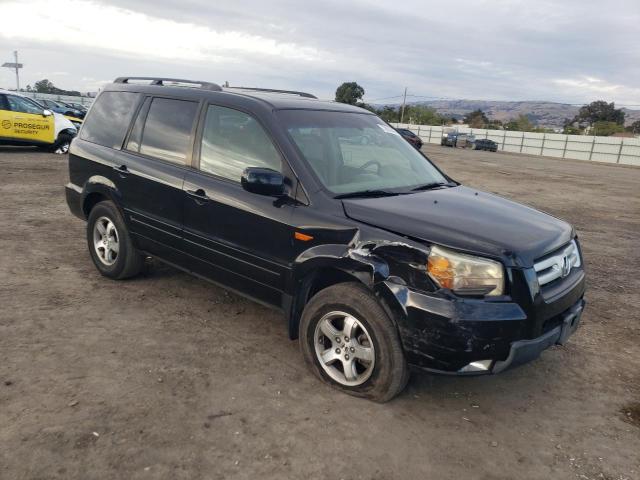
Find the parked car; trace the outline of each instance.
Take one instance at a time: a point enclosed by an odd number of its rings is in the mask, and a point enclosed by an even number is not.
[[[70,108],[74,109],[81,113],[83,115],[82,118],[84,118],[84,116],[88,110],[88,107],[84,105],[78,103],[70,102],[60,102],[62,103],[66,106]]]
[[[396,131],[408,142],[413,146],[419,150],[423,147],[423,142],[421,138],[413,132],[407,129],[397,128]]]
[[[444,136],[443,136],[441,144],[446,146],[462,148],[468,148],[472,147],[475,142],[475,137],[471,134],[455,132],[451,132]]]
[[[68,117],[72,117],[77,119],[81,121],[85,117],[85,112],[79,110],[79,109],[68,106],[61,102],[57,102],[49,99],[38,99],[37,101],[44,106],[50,110],[54,112],[62,114]]]
[[[147,255],[214,282],[283,312],[290,339],[298,339],[304,360],[320,379],[347,393],[386,402],[404,389],[411,365],[433,372],[460,375],[496,373],[533,359],[550,346],[565,343],[577,327],[584,307],[585,277],[581,250],[575,230],[562,220],[492,194],[459,184],[401,138],[393,128],[371,112],[346,104],[320,101],[308,93],[231,88],[204,82],[190,82],[196,88],[172,87],[170,79],[134,79],[123,77],[106,86],[97,97],[70,152],[66,200],[71,211],[86,222],[87,246],[96,269],[107,278],[122,279],[138,275]],[[376,138],[374,143],[347,141],[349,136]]]
[[[0,90],[0,145],[37,146],[59,153],[67,153],[71,140],[77,135],[77,129],[72,122],[62,115],[51,111],[29,98],[14,92]]]
[[[489,151],[496,152],[498,148],[498,144],[494,141],[489,139],[476,139],[474,143],[474,149],[479,150],[484,150]]]

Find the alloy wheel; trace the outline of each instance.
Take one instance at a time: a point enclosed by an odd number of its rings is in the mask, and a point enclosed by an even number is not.
[[[94,249],[98,257],[103,264],[110,266],[116,262],[118,256],[120,244],[119,243],[119,236],[116,228],[112,220],[107,217],[103,216],[97,219],[94,225],[93,232]]]
[[[356,386],[360,385],[369,379],[373,371],[375,363],[375,352],[373,343],[370,335],[363,323],[352,315],[341,311],[333,311],[323,316],[316,325],[314,336],[315,354],[322,368],[330,377],[341,385],[350,386]]]

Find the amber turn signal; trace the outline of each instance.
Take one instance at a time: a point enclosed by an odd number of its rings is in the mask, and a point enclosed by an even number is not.
[[[427,266],[428,272],[433,279],[437,281],[442,288],[453,288],[453,283],[454,273],[450,262],[447,258],[436,256],[429,256]]]
[[[305,234],[300,232],[295,232],[294,234],[294,238],[297,240],[304,241],[306,242],[307,241],[313,240],[314,237],[310,235]]]

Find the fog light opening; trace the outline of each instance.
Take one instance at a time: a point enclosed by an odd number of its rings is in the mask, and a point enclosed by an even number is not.
[[[481,372],[489,372],[492,366],[493,360],[482,360],[476,361],[470,363],[463,367],[459,371],[460,373]]]

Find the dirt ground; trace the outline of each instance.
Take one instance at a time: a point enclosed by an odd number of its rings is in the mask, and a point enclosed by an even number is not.
[[[499,153],[464,151],[429,145],[426,150],[435,162],[460,181],[531,205],[573,222],[580,234],[589,274],[588,303],[581,327],[566,347],[554,347],[535,362],[494,377],[459,378],[414,374],[405,392],[391,403],[380,405],[342,395],[318,382],[304,367],[296,342],[288,341],[283,318],[273,312],[202,281],[153,262],[145,276],[119,283],[101,277],[92,265],[85,245],[84,224],[69,213],[63,197],[67,158],[28,150],[0,148],[0,479],[9,479],[461,479],[640,479],[640,250],[640,169]]]

